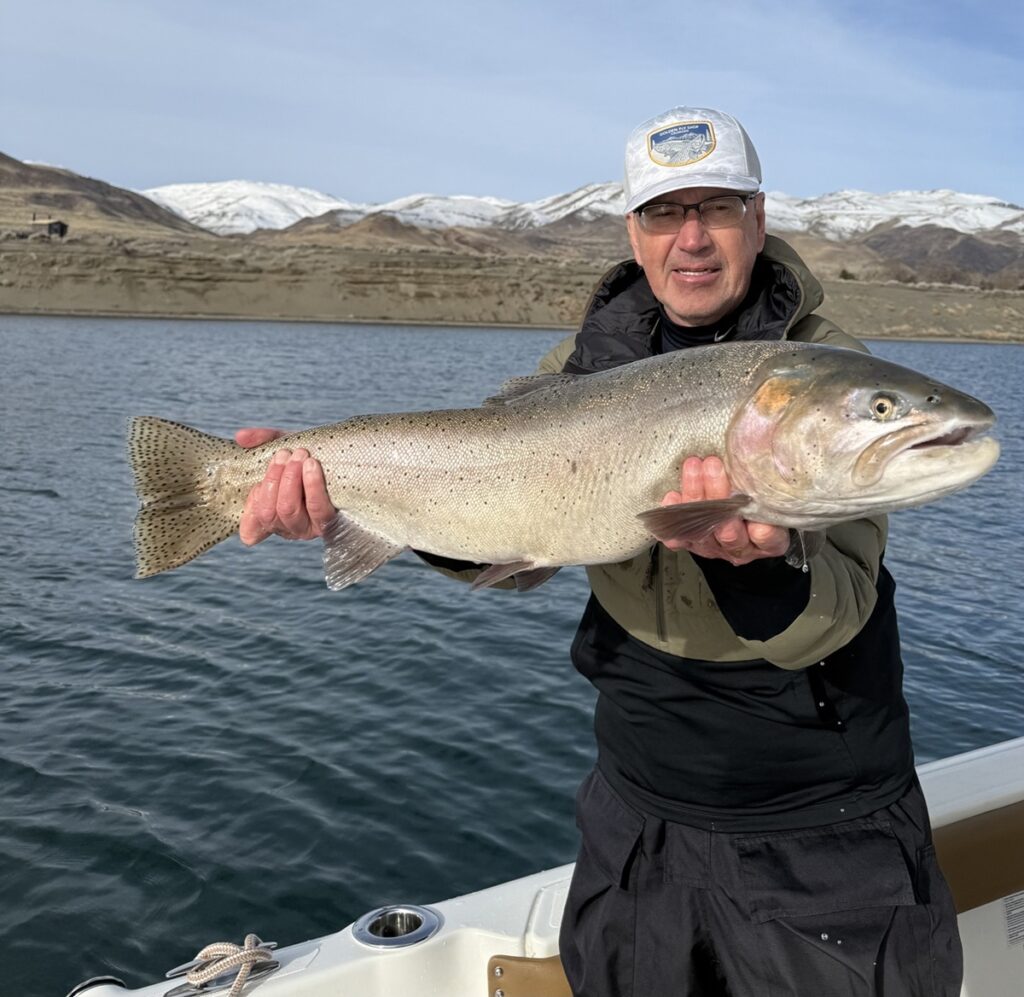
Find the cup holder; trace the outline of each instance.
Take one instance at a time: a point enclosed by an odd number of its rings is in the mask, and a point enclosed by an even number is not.
[[[441,915],[433,909],[416,905],[393,905],[373,910],[362,916],[353,927],[353,934],[356,940],[365,945],[382,948],[406,947],[426,940],[438,931],[442,922]]]

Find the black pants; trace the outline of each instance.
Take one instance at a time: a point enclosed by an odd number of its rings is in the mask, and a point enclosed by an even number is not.
[[[823,827],[758,834],[708,832],[643,815],[623,802],[595,769],[580,789],[576,805],[582,843],[560,931],[562,960],[575,997],[937,997],[958,997],[962,983],[962,956],[952,898],[936,862],[923,794],[916,782],[901,800],[869,816]]]

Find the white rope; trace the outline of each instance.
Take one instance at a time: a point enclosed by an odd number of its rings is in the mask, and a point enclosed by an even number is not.
[[[186,982],[197,988],[237,966],[238,973],[226,997],[238,997],[247,980],[254,965],[261,962],[270,961],[273,957],[267,949],[259,948],[260,940],[255,934],[250,933],[245,938],[244,947],[226,942],[214,943],[203,948],[196,956],[194,961],[202,964],[185,974]]]

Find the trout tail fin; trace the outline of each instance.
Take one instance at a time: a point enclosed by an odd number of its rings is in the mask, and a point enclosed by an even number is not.
[[[233,534],[238,528],[245,496],[236,489],[220,489],[217,484],[216,467],[242,449],[232,441],[208,435],[181,424],[147,416],[133,418],[129,426],[128,453],[140,505],[134,527],[137,578],[147,577],[182,565]]]

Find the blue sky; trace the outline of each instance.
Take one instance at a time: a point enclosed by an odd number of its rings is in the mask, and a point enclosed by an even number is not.
[[[487,194],[523,201],[569,190],[588,182],[621,179],[623,139],[634,125],[678,103],[720,107],[742,119],[759,150],[767,189],[808,196],[848,187],[873,191],[946,188],[1024,202],[1024,18],[1012,5],[958,2],[759,2],[693,3],[446,0],[442,3],[335,0],[173,0],[0,0],[0,152],[59,165],[123,186],[142,188],[170,183],[245,178],[311,187],[353,200],[377,202],[416,192]]]

